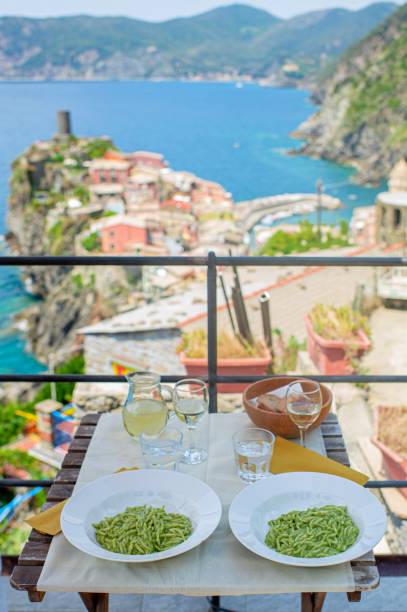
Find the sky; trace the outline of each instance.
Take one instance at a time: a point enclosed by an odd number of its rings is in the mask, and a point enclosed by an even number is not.
[[[0,0],[0,15],[22,15],[40,17],[79,14],[108,15],[125,15],[146,20],[159,21],[181,16],[187,16],[200,13],[220,5],[233,3],[225,0],[87,0],[38,0]],[[369,0],[244,0],[235,0],[240,2],[262,8],[280,17],[288,17],[313,10],[325,9],[339,6],[355,10],[370,4]],[[403,0],[394,0],[401,4]]]

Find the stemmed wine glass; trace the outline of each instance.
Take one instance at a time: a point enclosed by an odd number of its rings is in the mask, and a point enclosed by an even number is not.
[[[298,379],[292,382],[288,385],[286,397],[287,407],[287,411],[290,418],[297,426],[300,433],[301,445],[305,448],[305,433],[308,429],[317,419],[321,411],[322,405],[322,397],[320,385],[316,381]]]
[[[197,425],[202,418],[208,411],[208,396],[206,384],[198,379],[183,379],[175,384],[173,399],[175,412],[179,419],[186,424],[189,432],[189,446],[185,451],[181,461],[187,464],[198,464],[204,462],[207,458],[207,452],[204,448],[196,448],[195,433]]]

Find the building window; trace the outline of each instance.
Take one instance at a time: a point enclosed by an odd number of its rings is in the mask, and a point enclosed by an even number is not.
[[[115,231],[113,230],[112,229],[109,233],[110,238],[111,237],[114,237],[115,235]]]
[[[110,244],[110,250],[113,251],[115,250],[115,245],[114,244]]]
[[[394,226],[395,228],[399,226],[400,226],[401,220],[401,213],[400,209],[396,209],[398,208],[394,209]]]

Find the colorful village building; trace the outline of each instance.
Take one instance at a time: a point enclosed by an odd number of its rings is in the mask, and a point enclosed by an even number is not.
[[[146,245],[151,243],[151,239],[149,226],[146,220],[142,218],[126,216],[127,215],[117,215],[107,220],[100,229],[102,248],[102,253],[114,253],[119,254],[128,250],[130,245]]]
[[[102,158],[94,160],[88,163],[89,174],[91,183],[95,185],[102,183],[113,183],[124,184],[127,182],[129,175],[131,166],[129,162],[123,160]]]
[[[145,151],[137,151],[132,153],[126,154],[125,157],[130,163],[132,167],[148,169],[160,170],[166,168],[168,164],[167,163],[164,158],[164,156],[158,153]]]

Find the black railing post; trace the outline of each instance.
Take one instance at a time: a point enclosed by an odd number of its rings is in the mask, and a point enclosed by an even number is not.
[[[217,378],[217,283],[216,254],[213,252],[208,252],[207,283],[207,309],[208,313],[207,320],[208,352],[208,376],[209,398],[209,412],[213,413],[217,413],[217,388],[216,384]]]

